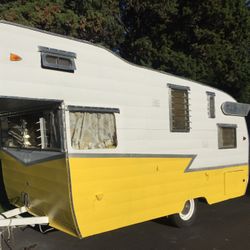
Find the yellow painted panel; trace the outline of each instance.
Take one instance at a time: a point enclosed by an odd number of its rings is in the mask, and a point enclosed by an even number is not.
[[[73,236],[84,237],[171,214],[181,212],[185,201],[192,198],[205,197],[210,204],[238,196],[243,195],[245,191],[248,179],[248,165],[225,168],[184,173],[192,158],[70,158],[68,167],[65,159],[56,160],[42,163],[27,167],[18,162],[8,155],[2,152],[0,156],[2,161],[4,178],[8,196],[13,204],[20,205],[20,197],[22,192],[29,194],[30,202],[30,212],[35,215],[49,215],[50,225]],[[237,171],[236,175],[230,175],[232,171]],[[243,177],[246,182],[241,182]]]
[[[225,195],[237,196],[244,192],[246,183],[245,172],[241,170],[237,170],[239,171],[234,171],[226,172],[225,175]]]
[[[210,204],[231,198],[233,194],[225,194],[225,181],[224,174],[229,171],[236,170],[241,170],[247,181],[248,173],[248,166],[238,166],[227,168],[190,172],[184,173],[191,160],[191,158],[69,158],[70,165],[72,190],[74,208],[79,228],[83,237],[103,232],[125,226],[171,214],[180,212],[186,200],[192,198],[205,197]],[[240,186],[237,192],[237,196],[243,195],[246,188],[246,182],[244,187]]]
[[[75,236],[79,236],[77,232],[76,225],[74,221],[74,214],[73,214],[70,191],[70,179],[66,164],[66,159],[60,159],[41,163],[30,166],[25,166],[4,152],[0,153],[2,164],[4,181],[7,194],[10,201],[13,205],[22,206],[22,193],[28,193],[30,205],[29,211],[31,214],[39,216],[49,216],[50,225],[55,228],[62,231]]]

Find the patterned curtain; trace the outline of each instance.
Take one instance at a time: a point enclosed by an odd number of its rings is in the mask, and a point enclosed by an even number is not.
[[[70,112],[70,122],[71,140],[71,144],[74,149],[82,149],[113,148],[117,146],[116,131],[115,122],[115,118],[114,114],[110,113],[99,113],[77,112]]]

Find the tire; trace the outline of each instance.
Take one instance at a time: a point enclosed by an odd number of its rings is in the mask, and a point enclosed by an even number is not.
[[[193,199],[191,199],[186,201],[183,209],[182,212],[168,216],[168,218],[170,222],[172,225],[180,228],[183,227],[187,227],[193,225],[196,219],[197,213],[197,201]]]

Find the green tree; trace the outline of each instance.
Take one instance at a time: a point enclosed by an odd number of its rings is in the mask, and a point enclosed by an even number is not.
[[[224,90],[230,93],[239,100],[250,102],[249,86],[250,78],[250,55],[249,51],[250,43],[250,14],[249,10],[246,6],[245,0],[218,0],[196,1],[189,0],[163,1],[156,3],[151,1],[131,0],[123,0],[123,20],[128,33],[122,47],[122,55],[130,61],[162,70],[203,82]]]
[[[70,0],[65,0],[65,8],[70,9],[79,17],[79,24],[77,30],[77,34],[79,38],[84,39],[96,43],[102,44],[107,47],[113,50],[117,50],[124,39],[124,31],[123,26],[120,22],[120,14],[119,1],[109,0],[78,0],[74,1]]]
[[[209,0],[201,2],[195,1],[187,1],[179,0],[179,7],[178,16],[172,30],[173,40],[176,40],[174,50],[181,50],[187,55],[191,55],[196,62],[194,69],[195,75],[191,76],[194,79],[205,82],[228,92],[239,100],[245,100],[245,92],[250,79],[250,55],[249,51],[250,33],[250,15],[249,11],[246,7],[244,0],[241,1],[229,0],[224,1],[220,0]]]
[[[126,59],[135,63],[159,69],[162,69],[161,53],[160,51],[163,46],[170,48],[173,41],[169,38],[169,34],[166,33],[166,28],[172,21],[177,11],[177,5],[175,0],[165,0],[157,2],[148,0],[121,0],[122,18],[126,32],[126,39],[122,45],[121,54]]]
[[[73,11],[64,8],[63,1],[59,0],[49,1],[50,0],[39,1],[33,0],[29,1],[20,0],[13,1],[0,5],[0,17],[8,21],[15,22],[26,25],[49,31],[56,32],[65,35],[73,36],[76,35],[77,17]]]
[[[200,1],[184,0],[164,0],[160,1],[140,0],[49,0],[14,0],[10,1],[1,1],[0,8],[0,18],[10,21],[82,39],[101,44],[115,51],[127,60],[137,64],[154,68],[203,82],[224,90],[228,92],[241,101],[250,101],[250,51],[250,15],[249,0],[214,0]]]
[[[111,49],[118,49],[119,45],[123,40],[124,36],[123,27],[119,21],[119,2],[108,0],[85,0],[87,1],[80,0],[76,1],[66,0],[46,0],[42,1],[36,0],[32,0],[28,1],[24,0],[17,0],[15,1],[7,1],[4,3],[0,4],[0,18],[9,21],[14,22],[65,35],[87,40],[95,43],[99,43]]]

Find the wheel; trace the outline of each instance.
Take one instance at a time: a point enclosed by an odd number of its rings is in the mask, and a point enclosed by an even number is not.
[[[186,200],[183,210],[179,213],[171,215],[168,217],[171,224],[177,227],[184,227],[191,226],[194,222],[196,218],[197,212],[197,204],[196,200],[192,199],[191,199],[187,201]]]

